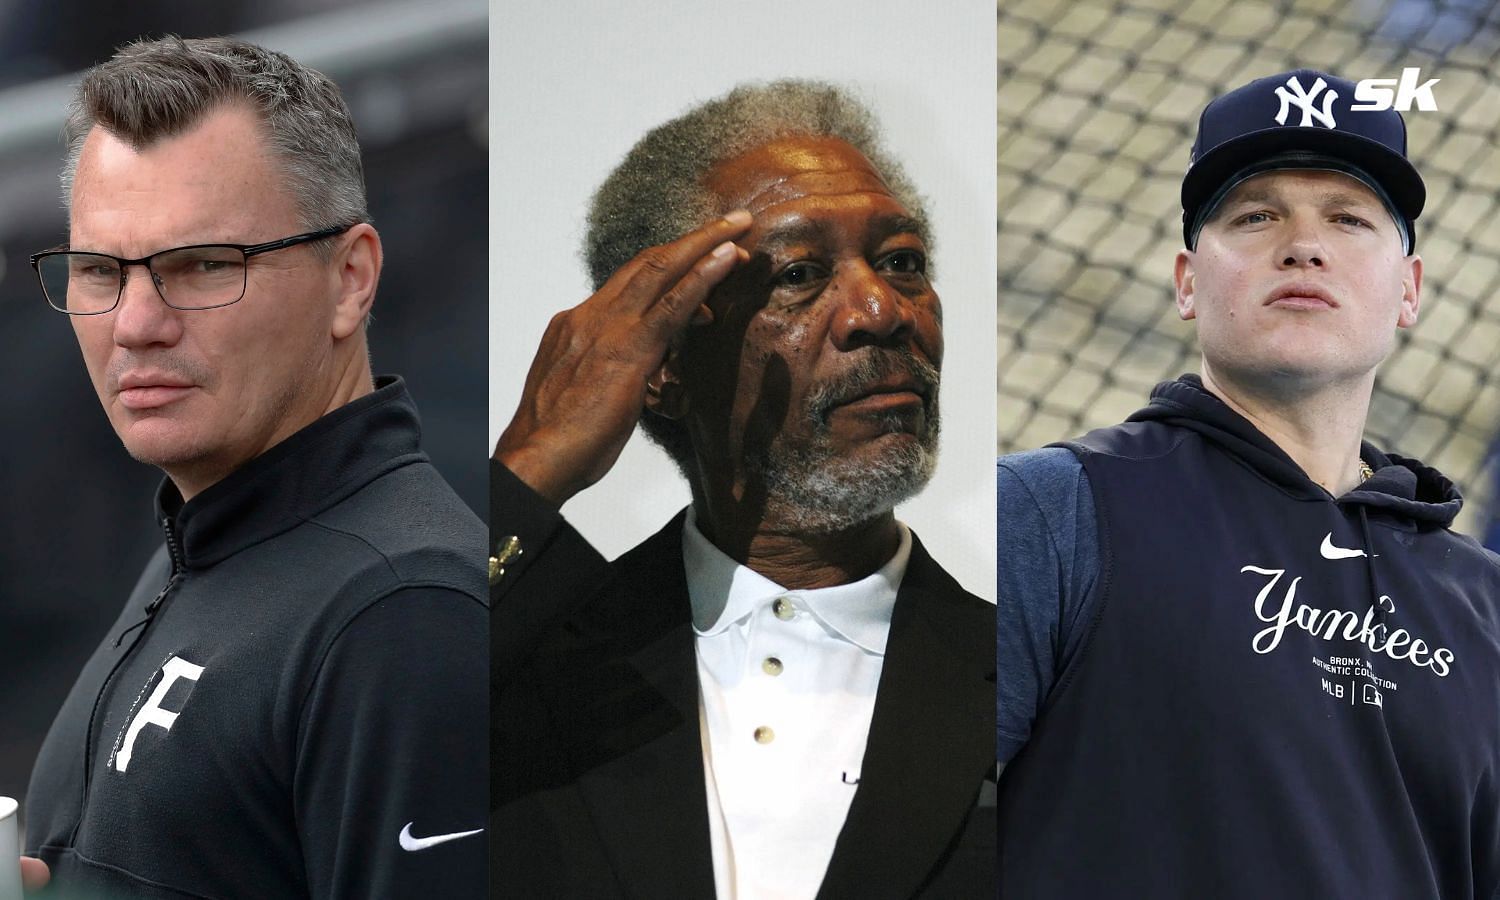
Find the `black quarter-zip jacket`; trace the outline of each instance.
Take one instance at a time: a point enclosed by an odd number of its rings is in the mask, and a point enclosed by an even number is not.
[[[28,793],[27,851],[50,864],[56,893],[71,897],[340,898],[483,897],[485,888],[487,765],[487,600],[481,570],[486,530],[420,452],[417,413],[400,379],[382,379],[375,392],[328,414],[184,504],[168,480],[158,494],[157,517],[166,539],[73,688],[42,747]]]
[[[1060,673],[1027,743],[1003,772],[999,800],[1003,898],[1207,897],[1224,898],[1491,898],[1500,890],[1500,558],[1449,528],[1462,502],[1452,484],[1433,468],[1363,445],[1373,476],[1336,499],[1310,480],[1282,450],[1205,389],[1194,375],[1158,386],[1149,405],[1118,426],[1096,431],[1067,446],[1079,457],[1095,496],[1100,548],[1097,608],[1080,649]]]

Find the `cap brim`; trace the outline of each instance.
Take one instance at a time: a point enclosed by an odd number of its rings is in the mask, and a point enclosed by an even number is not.
[[[1246,167],[1269,157],[1293,151],[1306,151],[1348,161],[1378,179],[1400,212],[1412,221],[1419,216],[1425,203],[1425,186],[1418,172],[1404,157],[1377,141],[1354,134],[1315,127],[1296,128],[1275,127],[1243,135],[1220,144],[1192,165],[1183,180],[1181,195],[1184,212],[1190,213],[1209,200],[1220,185]]]

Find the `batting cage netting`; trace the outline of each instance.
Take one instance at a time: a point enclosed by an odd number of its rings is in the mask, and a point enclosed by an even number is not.
[[[1179,191],[1200,110],[1211,98],[1255,78],[1300,67],[1318,68],[1353,80],[1400,77],[1404,68],[1420,68],[1420,80],[1441,79],[1432,89],[1438,111],[1406,111],[1410,155],[1427,184],[1428,202],[1418,224],[1418,249],[1425,263],[1420,322],[1399,334],[1396,352],[1380,371],[1366,434],[1377,445],[1424,460],[1454,479],[1468,500],[1456,526],[1500,548],[1495,457],[1500,449],[1500,168],[1500,14],[1489,1],[1259,2],[1252,0],[1001,0],[998,13],[999,305],[997,395],[999,453],[1031,448],[1119,421],[1143,404],[1153,384],[1199,368],[1193,326],[1178,319],[1173,302],[1172,261],[1182,242]]]

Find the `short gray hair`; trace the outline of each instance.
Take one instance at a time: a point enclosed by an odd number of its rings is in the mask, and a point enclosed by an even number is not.
[[[336,85],[324,75],[280,53],[229,38],[185,39],[172,35],[158,40],[134,42],[121,47],[111,59],[86,71],[70,105],[65,131],[69,150],[61,177],[64,203],[71,211],[73,183],[83,143],[96,125],[138,150],[192,129],[209,114],[227,104],[243,103],[259,115],[270,151],[286,177],[288,190],[297,202],[302,226],[308,230],[369,221],[361,156],[352,117]]]
[[[645,248],[669,242],[729,211],[705,183],[714,166],[792,135],[840,139],[855,148],[875,166],[896,198],[918,224],[920,235],[931,251],[932,239],[923,200],[900,164],[884,149],[877,121],[869,108],[847,91],[826,82],[790,79],[739,85],[724,96],[699,105],[645,134],[593,195],[583,253],[596,291],[619,268]],[[691,477],[692,451],[689,435],[683,424],[648,412],[641,418],[642,429],[672,457],[684,474]]]

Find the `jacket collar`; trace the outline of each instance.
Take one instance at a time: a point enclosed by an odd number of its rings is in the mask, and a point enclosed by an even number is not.
[[[375,391],[326,414],[184,503],[175,485],[166,478],[156,492],[157,522],[169,523],[181,551],[181,564],[188,569],[209,567],[243,549],[284,532],[333,505],[390,470],[428,458],[420,449],[420,425],[417,412],[401,378],[387,375],[377,379]]]

